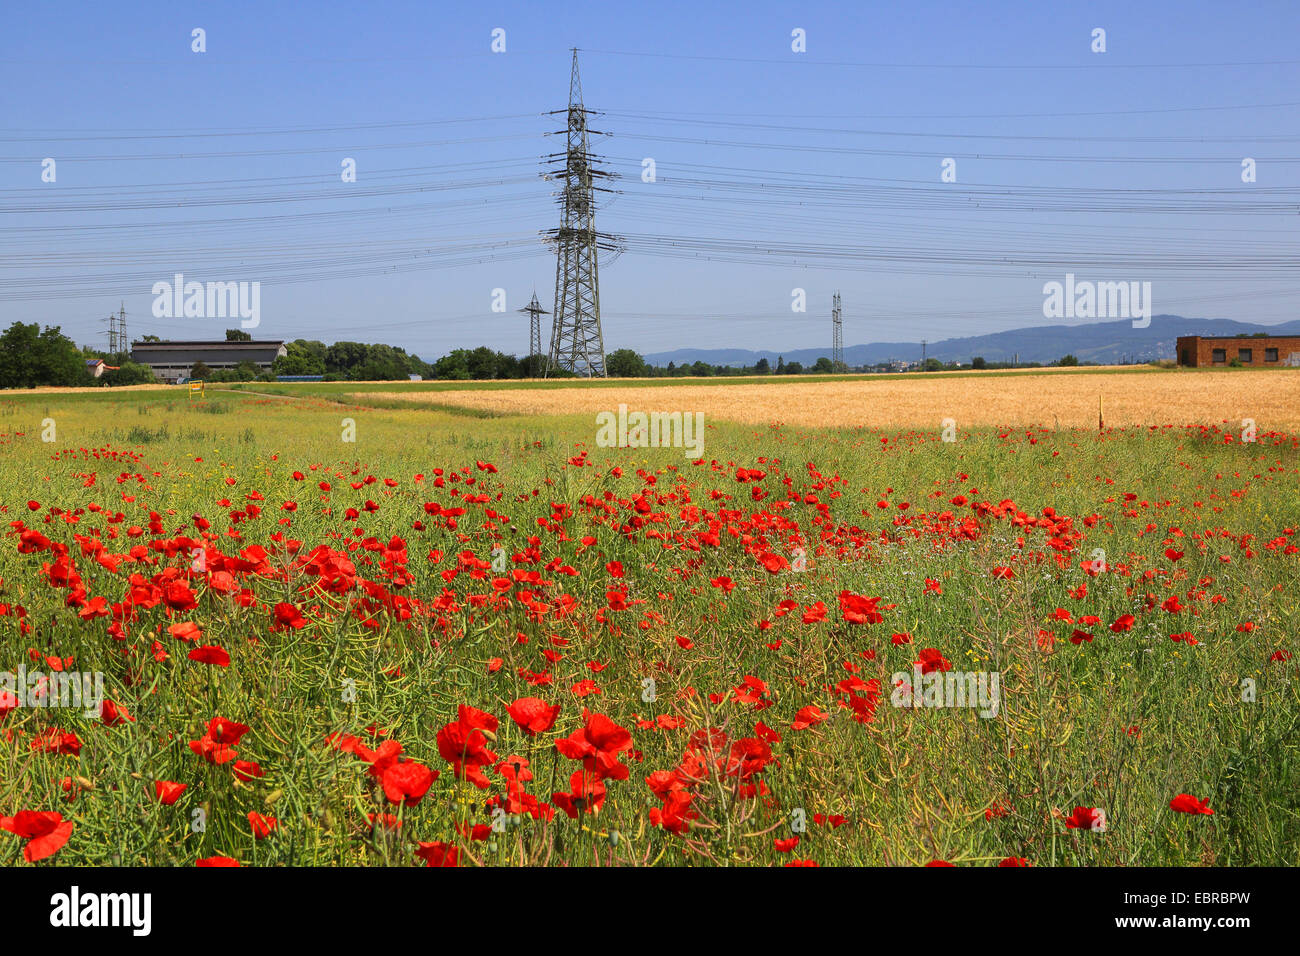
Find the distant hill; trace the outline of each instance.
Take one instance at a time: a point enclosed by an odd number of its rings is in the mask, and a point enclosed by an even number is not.
[[[1278,335],[1300,335],[1300,320],[1272,326],[1225,319],[1197,319],[1171,315],[1156,315],[1147,329],[1134,328],[1130,319],[1081,325],[1040,326],[933,342],[926,346],[926,355],[946,362],[968,363],[977,355],[991,362],[1011,361],[1017,354],[1021,362],[1051,363],[1069,353],[1082,361],[1113,365],[1125,360],[1142,362],[1174,358],[1176,338],[1186,335],[1247,335],[1260,332]],[[644,355],[647,362],[657,366],[691,364],[698,360],[714,365],[751,366],[765,356],[774,367],[780,356],[787,362],[797,361],[808,367],[821,357],[831,357],[829,340],[825,346],[781,351],[733,349],[681,349]],[[919,341],[874,343],[845,347],[845,363],[854,367],[895,360],[919,361],[922,347]],[[825,338],[830,339],[829,322]]]

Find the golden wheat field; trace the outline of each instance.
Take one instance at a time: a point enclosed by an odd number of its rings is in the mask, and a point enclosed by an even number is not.
[[[757,424],[775,422],[806,426],[937,427],[943,419],[952,418],[958,427],[1030,425],[1096,426],[1100,406],[1107,426],[1237,422],[1251,418],[1260,430],[1300,428],[1300,373],[1294,370],[1108,371],[1062,369],[1038,374],[996,372],[929,377],[890,375],[868,380],[798,379],[759,384],[685,384],[666,387],[629,381],[615,388],[580,385],[552,389],[484,388],[460,391],[400,391],[355,393],[355,398],[433,402],[509,414],[541,415],[595,413],[623,404],[634,410],[701,411],[711,418]]]

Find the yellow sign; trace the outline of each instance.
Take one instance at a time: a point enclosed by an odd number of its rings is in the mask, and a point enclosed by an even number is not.
[[[201,380],[199,381],[189,383],[189,391],[191,399],[196,392],[201,395],[205,395],[204,389],[205,383]]]

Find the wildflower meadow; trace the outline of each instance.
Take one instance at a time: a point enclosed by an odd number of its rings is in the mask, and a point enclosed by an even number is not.
[[[366,399],[303,385],[277,395],[211,388],[197,398],[175,389],[5,396],[0,418],[0,864],[152,866],[1172,866],[1295,865],[1300,851],[1300,647],[1300,436],[1183,420],[1117,427],[864,428],[704,421],[697,451],[602,442],[591,414],[524,415]]]

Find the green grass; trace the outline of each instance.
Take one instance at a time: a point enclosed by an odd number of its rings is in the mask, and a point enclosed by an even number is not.
[[[68,843],[44,864],[186,865],[217,854],[259,865],[412,865],[417,841],[457,844],[462,864],[908,864],[940,859],[977,866],[1022,856],[1034,865],[1293,865],[1300,861],[1300,719],[1296,661],[1269,661],[1276,651],[1300,652],[1300,553],[1297,441],[1241,445],[1209,429],[970,432],[951,445],[934,433],[709,425],[699,466],[674,449],[598,449],[590,416],[467,418],[460,409],[352,406],[355,383],[210,389],[203,403],[165,392],[19,396],[0,401],[0,506],[7,529],[0,558],[0,672],[55,656],[104,675],[106,693],[136,719],[110,728],[73,710],[16,708],[0,719],[0,817],[25,809],[58,811],[76,824]],[[456,778],[436,739],[463,704],[500,718],[491,751],[531,761],[526,793],[548,804],[581,765],[551,746],[582,726],[584,705],[632,731],[628,780],[609,779],[600,813],[547,820],[509,813],[504,832],[472,842],[456,828],[494,822],[485,801],[505,795],[505,779],[488,767],[488,790]],[[714,727],[733,745],[760,751],[769,727],[771,758],[744,781],[723,762],[691,788],[696,816],[683,834],[653,825],[662,805],[645,778],[681,767],[693,735]],[[1004,698],[995,719],[962,708],[893,708],[890,681],[929,647],[959,671],[999,672]],[[401,743],[404,756],[441,773],[425,797],[409,808],[391,804],[362,759],[327,746],[326,734],[352,733],[374,748],[373,725]],[[126,599],[132,573],[163,582],[170,569],[191,583],[197,608],[138,607],[121,641],[108,634],[114,616],[81,619],[76,602]],[[205,764],[188,746],[217,714],[251,727],[235,749],[266,774],[244,782],[225,765]],[[200,538],[194,515],[209,521],[208,558],[268,555],[265,568],[233,574],[247,600],[216,590],[176,538]],[[339,550],[372,587],[329,594],[284,548]],[[487,562],[495,543],[545,584],[515,584],[493,599],[495,571],[444,578],[464,550]],[[54,552],[19,553],[20,526],[67,547],[85,595],[49,583]],[[554,728],[530,738],[507,715],[506,704],[531,695],[562,706]],[[855,722],[834,689],[852,670],[881,686],[872,722]],[[232,658],[227,668],[192,661],[167,625],[191,620]],[[881,623],[847,624],[838,606],[841,591],[880,598]],[[32,740],[52,727],[78,735],[80,756],[33,751]],[[1106,832],[1069,830],[1062,821],[1077,805],[1105,809]],[[808,570],[767,573],[757,554],[808,551]],[[272,606],[298,605],[309,626],[273,630]],[[1214,815],[1176,814],[1168,802],[1182,792],[1207,800]],[[190,785],[173,807],[151,798],[154,779]],[[23,865],[22,840],[0,831],[0,865]],[[249,811],[277,817],[279,830],[260,842],[250,834]],[[397,835],[371,835],[368,813],[400,816]],[[95,539],[124,560],[115,573],[86,554]],[[791,729],[797,713],[811,703],[830,716],[810,729]],[[471,388],[454,382],[364,386],[367,391]],[[426,513],[425,502],[467,509],[454,523]],[[1078,616],[1092,614],[1091,643],[1070,643]],[[518,599],[523,589],[553,609],[536,620]],[[1006,516],[978,515],[971,504],[1011,500]],[[1110,569],[1094,577],[1079,566],[1101,548]],[[767,685],[757,704],[736,692],[750,676]],[[609,590],[626,586],[628,608],[611,611]],[[738,467],[765,471],[761,482],[736,482]],[[570,688],[588,678],[602,691],[580,698]],[[1132,613],[1133,629],[1115,634],[1106,625]],[[43,419],[53,419],[58,439],[42,443]],[[814,823],[814,815],[844,815],[843,826]],[[1242,680],[1255,681],[1255,702],[1242,701]],[[575,603],[563,618],[553,610],[563,594]],[[405,542],[404,563],[384,549]],[[772,841],[797,836],[790,854]],[[583,449],[592,467],[569,463]],[[1184,610],[1160,609],[1175,594]]]

